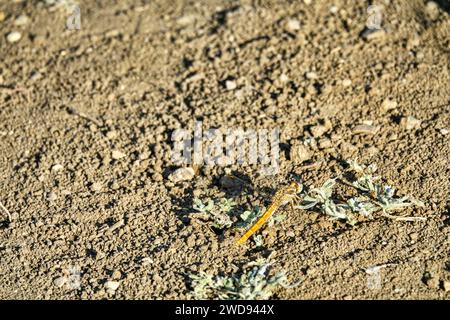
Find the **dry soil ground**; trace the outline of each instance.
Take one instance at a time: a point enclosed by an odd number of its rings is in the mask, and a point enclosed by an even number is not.
[[[0,299],[100,299],[104,298],[171,299],[187,298],[191,289],[186,274],[204,271],[212,274],[237,272],[249,262],[272,254],[272,272],[285,271],[290,281],[303,280],[295,289],[278,288],[273,297],[283,299],[448,299],[450,268],[449,247],[449,91],[450,22],[447,1],[373,1],[382,6],[382,32],[364,34],[369,2],[344,0],[316,1],[247,0],[237,1],[146,1],[79,1],[81,12],[81,30],[67,30],[65,6],[48,5],[43,1],[0,0],[0,201],[12,216],[11,222],[3,209],[0,216]],[[263,231],[265,247],[257,249],[252,241],[236,248],[233,230],[222,234],[212,231],[209,225],[189,218],[193,197],[232,196],[241,208],[268,204],[268,194],[286,184],[294,173],[308,186],[319,184],[342,169],[342,160],[358,157],[361,162],[378,164],[380,174],[403,194],[410,194],[426,202],[424,210],[408,208],[404,214],[427,217],[424,222],[400,222],[378,217],[352,227],[317,214],[284,211],[287,219]],[[202,120],[204,128],[281,128],[281,170],[275,177],[260,176],[254,166],[235,165],[228,167],[254,187],[228,190],[220,182],[226,168],[197,166],[194,178],[175,183],[167,179],[175,168],[170,157],[172,131],[177,128],[191,129],[195,119]],[[366,268],[383,264],[381,288],[368,288]],[[309,141],[308,150],[296,154],[301,141]],[[361,123],[371,132],[357,133]],[[79,275],[79,286],[70,276]]]

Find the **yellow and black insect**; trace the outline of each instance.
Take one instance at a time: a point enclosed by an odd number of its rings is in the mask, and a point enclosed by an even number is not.
[[[242,244],[257,231],[258,231],[265,222],[274,214],[276,210],[285,205],[289,203],[293,204],[293,202],[301,200],[297,195],[303,190],[303,185],[295,181],[288,186],[284,187],[277,191],[273,197],[270,205],[261,217],[237,242],[238,245]]]

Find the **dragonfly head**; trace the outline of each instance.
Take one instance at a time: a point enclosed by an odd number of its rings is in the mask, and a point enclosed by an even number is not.
[[[293,181],[290,186],[292,189],[296,194],[299,193],[303,190],[303,185],[300,183],[296,181]]]

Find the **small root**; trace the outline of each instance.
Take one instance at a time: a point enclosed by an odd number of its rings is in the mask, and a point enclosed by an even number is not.
[[[2,209],[6,215],[7,215],[10,222],[12,222],[12,217],[10,213],[2,203],[0,201],[0,209]]]
[[[381,214],[383,215],[383,216],[394,220],[401,221],[408,221],[412,222],[417,221],[425,221],[428,219],[424,217],[413,217],[395,216],[391,215],[385,212]]]

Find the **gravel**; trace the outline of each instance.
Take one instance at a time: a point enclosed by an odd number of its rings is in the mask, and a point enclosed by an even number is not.
[[[21,38],[22,37],[21,33],[17,31],[12,31],[14,32],[10,32],[7,36],[7,41],[11,43],[13,43],[18,42]]]

